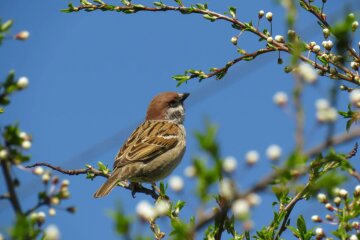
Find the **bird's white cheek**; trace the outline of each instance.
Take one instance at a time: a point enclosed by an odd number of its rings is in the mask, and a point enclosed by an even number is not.
[[[181,105],[178,106],[174,108],[169,108],[166,113],[166,119],[171,120],[177,123],[183,123],[184,119],[184,115],[185,115],[184,111],[184,107]]]

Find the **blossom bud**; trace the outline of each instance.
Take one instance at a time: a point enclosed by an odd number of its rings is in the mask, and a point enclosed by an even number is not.
[[[233,203],[231,208],[233,213],[235,217],[239,218],[243,218],[247,216],[250,210],[250,207],[247,201],[243,199],[238,199]]]
[[[281,107],[286,105],[288,101],[287,93],[279,91],[281,92],[276,92],[273,97],[273,102],[277,105]]]
[[[284,43],[285,42],[284,37],[280,35],[276,35],[275,37],[275,41],[279,42],[280,43]]]
[[[28,39],[30,35],[31,34],[27,31],[21,31],[15,35],[15,39],[19,40],[23,40],[23,41]]]
[[[335,197],[334,200],[333,200],[337,207],[341,204],[341,198],[339,197]]]
[[[58,205],[60,202],[59,198],[57,197],[51,197],[50,200],[50,204],[54,205]]]
[[[53,224],[51,224],[47,226],[44,230],[44,238],[42,239],[47,240],[59,240],[61,238],[60,233],[60,232],[57,226]]]
[[[334,207],[329,203],[326,203],[325,206],[326,209],[330,211],[334,211]]]
[[[38,212],[37,215],[36,221],[40,224],[44,223],[45,222],[46,214],[45,213],[41,211],[42,212]]]
[[[348,195],[348,193],[346,189],[340,189],[339,194],[340,197],[344,199],[346,199]]]
[[[30,141],[26,140],[24,141],[23,141],[21,145],[23,149],[27,150],[31,148],[31,144],[32,145]]]
[[[313,215],[311,218],[312,221],[315,222],[322,222],[322,218],[321,220],[320,216],[317,215]]]
[[[56,214],[56,210],[53,208],[49,208],[48,212],[49,214],[49,216],[55,216]]]
[[[258,13],[258,18],[261,19],[264,15],[265,14],[263,10],[260,10]]]
[[[27,77],[23,76],[24,77],[20,77],[17,82],[17,84],[16,82],[18,88],[21,89],[26,89],[24,88],[28,87],[29,83],[29,81]]]
[[[266,153],[267,157],[271,160],[274,161],[278,160],[281,156],[282,152],[282,149],[277,145],[271,145],[267,148]]]
[[[1,149],[0,152],[0,159],[6,159],[8,156],[8,150],[6,149]]]
[[[184,175],[189,178],[192,178],[196,176],[196,168],[192,165],[188,166],[184,169]]]
[[[136,207],[136,212],[138,215],[140,217],[145,220],[149,220],[147,221],[154,219],[154,218],[156,215],[155,209],[154,209],[152,205],[147,202],[146,200],[143,200],[139,202]]]
[[[352,61],[350,64],[351,68],[357,71],[359,68],[359,63]]]
[[[358,239],[357,235],[354,234],[350,236],[349,240],[358,240]]]
[[[360,185],[357,185],[355,188],[354,195],[355,197],[359,197],[360,195]]]
[[[33,173],[37,175],[41,175],[45,172],[44,171],[43,167],[39,166],[38,166],[34,168]]]
[[[354,21],[352,24],[352,31],[355,32],[359,25],[359,22],[358,21]]]
[[[267,40],[268,43],[272,43],[273,42],[273,38],[272,37],[268,37]]]
[[[47,172],[46,172],[42,175],[42,179],[43,183],[47,184],[49,182],[50,178],[50,174]]]
[[[163,216],[168,214],[170,210],[170,203],[169,201],[160,199],[160,200],[155,203],[155,211],[158,216]]]
[[[237,167],[237,161],[235,157],[229,156],[225,158],[222,165],[224,171],[228,173],[231,173],[235,171]]]
[[[316,46],[312,47],[312,51],[315,53],[318,53],[320,50],[320,46],[319,45],[314,45]]]
[[[272,20],[273,15],[272,12],[267,12],[265,16],[270,23]]]
[[[169,182],[169,186],[173,191],[178,192],[182,191],[183,187],[184,187],[184,183],[182,178],[179,176],[172,176],[171,178],[170,176]]]
[[[321,203],[327,203],[327,196],[323,193],[319,193],[317,196],[318,201]]]
[[[251,166],[252,165],[254,165],[257,161],[258,163],[259,158],[259,155],[257,151],[253,150],[252,150],[248,152],[247,152],[245,156],[245,160],[247,164]]]
[[[325,216],[326,220],[331,221],[335,220],[334,219],[334,217],[332,215],[328,214]]]
[[[231,42],[233,45],[237,45],[238,41],[238,37],[234,36],[231,38]]]
[[[328,28],[324,28],[323,31],[324,38],[327,39],[328,38],[330,34],[330,30]]]
[[[353,223],[352,221],[352,228],[356,230],[360,230],[360,223],[358,221],[354,221]]]

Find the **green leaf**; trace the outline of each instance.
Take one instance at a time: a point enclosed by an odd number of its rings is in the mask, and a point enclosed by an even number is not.
[[[186,82],[192,77],[185,75],[176,75],[172,77],[174,80],[178,81],[177,87],[178,86],[179,86],[185,82]]]
[[[1,25],[0,30],[1,32],[5,32],[8,31],[13,24],[13,20],[9,20],[7,21]]]
[[[210,22],[214,22],[218,17],[215,16],[210,14],[205,14],[202,16],[206,19],[212,21]]]
[[[232,17],[232,18],[236,18],[236,8],[232,6],[229,8],[229,12]]]

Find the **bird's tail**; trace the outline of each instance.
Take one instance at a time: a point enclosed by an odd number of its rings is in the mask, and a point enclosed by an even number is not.
[[[111,191],[117,184],[117,183],[122,180],[119,178],[119,174],[115,171],[108,179],[94,194],[94,198],[98,198],[103,197],[109,194]]]

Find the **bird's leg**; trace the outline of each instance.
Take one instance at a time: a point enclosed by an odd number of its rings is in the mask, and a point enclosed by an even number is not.
[[[135,198],[135,193],[136,195],[137,190],[139,187],[140,185],[141,187],[140,183],[135,182],[131,182],[129,185],[129,188],[131,188],[131,193],[133,198]]]

